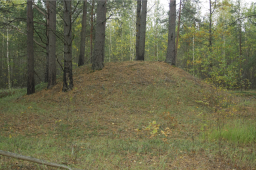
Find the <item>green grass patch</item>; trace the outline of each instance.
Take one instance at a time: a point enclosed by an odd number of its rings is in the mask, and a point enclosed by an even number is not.
[[[25,95],[26,91],[26,89],[24,88],[16,88],[14,89],[0,89],[0,102],[6,98],[7,100],[10,99],[16,98],[21,96],[24,95]]]
[[[247,144],[251,143],[256,142],[256,123],[252,121],[246,120],[234,120],[226,123],[223,127],[219,129],[215,129],[211,130],[210,131],[208,136],[210,140],[221,140],[221,139],[229,141],[236,143]]]
[[[256,91],[252,90],[248,91],[231,91],[229,92],[240,96],[244,96],[251,97],[249,96],[253,97],[256,97]]]

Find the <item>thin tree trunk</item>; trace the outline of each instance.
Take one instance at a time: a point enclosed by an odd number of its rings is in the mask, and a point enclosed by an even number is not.
[[[178,24],[177,35],[176,39],[176,43],[175,56],[177,56],[178,47],[179,39],[180,23],[181,15],[181,0],[180,1],[179,13]]]
[[[111,34],[111,30],[112,26],[111,25],[111,20],[110,23],[110,27],[109,25],[110,31],[109,40],[110,40],[109,44],[110,42],[109,47],[109,63],[111,61],[112,47]]]
[[[83,10],[82,23],[81,36],[80,49],[80,53],[79,57],[78,66],[81,66],[85,64],[85,46],[86,30],[86,25],[87,9],[87,0],[83,1]]]
[[[141,23],[140,28],[140,33],[139,48],[139,55],[137,59],[138,60],[144,60],[145,56],[145,44],[146,28],[146,24],[147,8],[147,0],[143,0],[142,3],[141,19],[140,22]]]
[[[176,65],[176,61],[175,44],[175,35],[176,19],[176,0],[170,0],[170,5],[169,22],[169,26],[168,31],[169,29],[168,36],[168,45],[167,49],[166,62],[172,65]]]
[[[34,49],[33,44],[34,46],[33,39],[33,31],[34,33],[33,24],[33,15],[32,4],[32,0],[27,0],[27,51],[28,59],[27,80],[27,93],[28,95],[34,93],[35,93],[35,87],[34,70]]]
[[[2,49],[2,60],[4,57],[4,34],[3,32],[3,36]],[[2,63],[1,67],[3,72],[4,67],[3,62],[3,61],[0,63]]]
[[[132,61],[132,29],[130,29],[130,45],[129,49],[130,53],[130,61]]]
[[[155,57],[157,57],[157,61],[158,61],[157,52],[158,54],[157,50],[158,36],[158,24],[156,23],[158,23],[157,19],[158,19],[157,11],[159,6],[159,1],[157,0],[155,1],[156,7],[154,11],[154,15],[155,23],[154,28],[155,26],[155,32],[156,30],[154,37],[154,43]]]
[[[104,66],[104,57],[105,33],[106,15],[106,10],[107,0],[98,0],[97,5],[97,16],[95,34],[95,42],[93,60],[92,65],[92,69],[95,70],[101,70]]]
[[[239,22],[239,53],[241,57],[242,55],[242,30],[241,26],[242,28],[241,24],[241,20],[239,20],[240,24]]]
[[[67,92],[65,91],[72,90],[73,86],[72,66],[72,33],[71,16],[71,12],[72,14],[71,7],[71,1],[69,0],[64,0],[64,11],[63,15],[64,21],[64,64],[63,83],[63,87],[62,91]]]
[[[122,46],[123,42],[123,28],[120,29],[122,29],[121,32],[121,44],[120,42],[121,46],[121,55],[122,61],[124,61],[123,52],[123,44]]]
[[[4,48],[2,47],[1,51],[1,55],[0,62],[1,62],[0,67],[0,77],[2,77],[3,71],[3,56],[4,58],[3,52]],[[2,83],[0,83],[0,88],[2,85],[2,84],[4,81],[3,80],[1,81]],[[3,38],[3,42],[1,43],[4,43],[4,36]],[[2,44],[3,46],[5,45],[3,44]]]
[[[194,53],[195,49],[195,43],[194,38],[195,40],[195,34],[193,32],[193,77],[195,75],[194,72],[195,74],[194,67],[194,55],[195,51]]]
[[[56,34],[55,36],[56,30],[56,0],[51,0],[53,1],[49,1],[49,30],[49,64],[48,81],[48,89],[52,87],[56,84]]]
[[[210,20],[209,25],[209,47],[210,51],[212,51],[211,46],[212,48],[212,7],[211,0],[209,0],[210,9],[209,22]]]
[[[94,24],[93,20],[93,16],[94,4],[95,4],[94,0],[92,0],[91,16],[91,23],[90,38],[90,48],[91,54],[90,59],[91,57],[91,62],[92,64],[93,50],[93,22]]]
[[[141,17],[140,19],[141,15],[141,0],[137,0],[137,9],[136,24],[136,60],[138,60],[139,54],[139,50],[140,34],[140,25],[141,25],[140,21]]]
[[[44,81],[48,83],[49,71],[49,29],[50,31],[49,26],[49,1],[45,1],[46,11],[47,9],[46,20],[46,35],[47,39],[46,46],[46,61],[45,65],[46,63],[45,68],[45,77]]]
[[[9,31],[7,27],[7,43],[6,41],[7,48],[6,46],[7,52],[6,51],[7,55],[7,67],[8,71],[7,69],[8,73],[8,78],[7,76],[8,80],[8,88],[11,89],[11,80],[10,69],[10,65],[9,52],[9,48],[8,50],[9,44],[9,38],[8,31]]]

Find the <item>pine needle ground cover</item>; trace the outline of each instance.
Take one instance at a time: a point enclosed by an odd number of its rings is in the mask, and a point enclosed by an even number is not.
[[[229,92],[205,83],[182,70],[162,62],[135,62],[107,63],[102,70],[93,72],[88,65],[74,70],[74,90],[62,93],[62,83],[59,79],[59,83],[50,90],[46,90],[46,84],[38,85],[36,93],[28,96],[25,95],[25,90],[21,89],[14,92],[0,92],[5,95],[0,99],[0,150],[8,151],[69,166],[78,169],[252,169],[256,166],[255,141],[256,137],[255,122],[255,98],[250,95],[244,95],[240,93]],[[55,169],[49,167],[11,158],[0,156],[0,169]]]

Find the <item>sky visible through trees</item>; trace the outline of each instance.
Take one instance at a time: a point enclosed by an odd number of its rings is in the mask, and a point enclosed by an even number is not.
[[[208,14],[209,12],[209,0],[199,0],[201,9],[203,10],[201,11],[203,15]],[[161,0],[160,2],[163,7],[164,7],[165,11],[169,11],[169,0]],[[247,7],[252,3],[256,1],[253,0],[243,0],[241,1],[242,7],[247,6]],[[179,0],[176,0],[177,5],[179,3]],[[179,6],[178,5],[176,7],[178,11]],[[236,0],[231,0],[234,1]]]

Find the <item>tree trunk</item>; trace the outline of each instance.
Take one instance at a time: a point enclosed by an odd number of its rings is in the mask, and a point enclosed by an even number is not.
[[[180,1],[179,13],[178,24],[177,34],[176,41],[176,45],[175,52],[175,56],[177,56],[178,47],[179,39],[179,34],[180,26],[181,12],[181,0]]]
[[[32,0],[27,0],[27,51],[28,59],[27,80],[27,93],[28,95],[34,93],[35,93],[35,87],[34,70],[34,51],[33,44],[34,46],[33,39],[33,31],[34,33],[33,26],[33,15],[32,4]]]
[[[49,1],[45,1],[45,4],[47,12],[46,18],[47,16],[46,21],[46,35],[47,39],[46,46],[46,61],[45,65],[46,63],[45,68],[45,77],[44,82],[47,82],[48,84],[49,66]]]
[[[111,61],[112,47],[111,34],[111,29],[112,27],[111,22],[110,20],[109,30],[110,28],[109,41],[109,63]]]
[[[141,15],[141,0],[137,0],[137,9],[136,24],[136,60],[138,60],[139,54],[139,50],[140,34],[140,23],[141,25],[140,21],[141,17],[140,19]]]
[[[95,40],[94,53],[92,61],[92,69],[95,70],[101,70],[104,66],[104,55],[105,37],[105,33],[106,15],[106,10],[107,0],[98,0],[97,5],[97,16],[95,32]]]
[[[212,44],[212,29],[211,31],[212,27],[212,9],[211,0],[209,0],[210,9],[209,22],[210,20],[209,25],[209,43],[210,53],[212,49],[211,50]]]
[[[142,3],[141,19],[140,22],[141,23],[140,28],[140,33],[139,48],[139,55],[137,59],[138,60],[144,60],[145,50],[145,43],[146,27],[146,23],[147,7],[147,0],[143,0]]]
[[[72,32],[71,13],[72,15],[71,6],[71,1],[69,0],[64,0],[64,11],[63,15],[64,21],[64,68],[63,83],[63,87],[62,91],[67,92],[65,91],[72,90],[73,86],[72,67]]]
[[[172,65],[174,65],[176,64],[176,60],[175,45],[175,35],[176,19],[176,0],[170,0],[170,10],[169,17],[168,40],[168,45],[167,49],[166,62]]]
[[[87,8],[87,0],[83,1],[83,10],[82,23],[81,36],[80,49],[80,53],[79,57],[78,66],[81,66],[85,64],[85,46],[86,30],[86,24]]]
[[[6,50],[7,56],[6,54],[7,58],[7,66],[8,78],[7,76],[8,80],[8,88],[11,89],[11,81],[10,66],[9,51],[8,46],[9,48],[9,40],[8,31],[8,27],[7,29],[7,39],[6,46],[7,52]]]
[[[93,20],[93,16],[94,4],[95,4],[94,0],[92,0],[91,16],[91,23],[90,38],[90,50],[91,52],[90,61],[92,64],[93,50],[93,22],[94,24]]]
[[[52,87],[56,84],[56,34],[55,36],[56,30],[56,1],[54,0],[53,1],[49,1],[49,14],[48,12],[49,18],[49,63],[48,80],[48,89]]]

